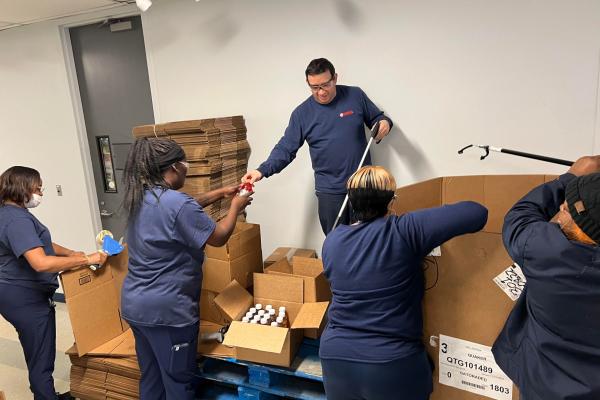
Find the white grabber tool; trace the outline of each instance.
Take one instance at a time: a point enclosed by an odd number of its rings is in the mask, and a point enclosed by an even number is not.
[[[224,339],[224,337],[229,327],[229,325],[228,325],[221,327],[218,331],[211,333],[202,333],[200,336],[200,340],[203,342],[217,341],[218,343],[222,343]]]
[[[357,169],[357,171],[362,167],[374,139],[376,137],[379,130],[380,123],[379,122],[375,123],[371,129],[371,136],[368,142],[365,150],[362,156],[361,160]],[[333,225],[332,230],[336,228],[343,213],[347,205],[348,199],[348,194],[346,194],[342,205],[340,209],[337,217]],[[377,141],[378,144],[381,141]]]

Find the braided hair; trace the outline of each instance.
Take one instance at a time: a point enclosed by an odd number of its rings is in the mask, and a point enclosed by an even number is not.
[[[125,193],[123,202],[123,206],[129,214],[129,219],[134,218],[141,206],[143,199],[145,190],[157,187],[169,188],[169,185],[164,181],[163,172],[176,162],[185,160],[186,158],[184,151],[177,143],[170,139],[154,138],[144,138],[137,138],[129,152],[124,171],[123,183],[125,188]]]

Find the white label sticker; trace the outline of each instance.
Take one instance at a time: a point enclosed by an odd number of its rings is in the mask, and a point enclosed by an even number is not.
[[[493,279],[496,284],[515,302],[520,296],[525,287],[526,279],[520,267],[517,263],[514,263],[501,273]]]
[[[490,347],[472,342],[443,335],[440,335],[439,368],[439,383],[498,400],[512,400],[513,383],[496,364]]]
[[[439,246],[435,248],[426,256],[432,256],[441,257],[441,246]]]

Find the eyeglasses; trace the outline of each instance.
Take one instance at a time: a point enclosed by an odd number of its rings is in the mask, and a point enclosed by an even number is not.
[[[186,161],[178,161],[178,163],[179,163],[185,167],[187,169],[189,169],[189,163]]]
[[[324,90],[328,89],[332,87],[334,83],[334,78],[333,76],[330,80],[322,84],[318,85],[310,85],[309,83],[310,90],[313,92],[317,92],[322,89]]]

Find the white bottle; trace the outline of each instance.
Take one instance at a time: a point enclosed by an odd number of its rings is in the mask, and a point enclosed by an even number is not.
[[[265,315],[265,310],[261,310],[263,309],[259,310],[258,311],[257,315],[261,316],[261,317]]]
[[[266,318],[262,318],[260,321],[260,324],[263,325],[267,325],[268,320]]]
[[[249,309],[249,312],[253,314],[255,314],[257,310],[255,310],[257,309],[253,307]]]
[[[262,308],[262,304],[258,303],[255,305],[255,309],[257,310],[261,310]]]
[[[269,304],[265,306],[265,310],[269,310],[273,309],[272,305]]]
[[[256,322],[260,321],[261,317],[258,315],[254,315],[253,317],[253,321],[257,321]]]
[[[243,317],[242,322],[245,323],[249,323],[250,321],[248,317],[246,316],[247,317]]]
[[[275,318],[275,313],[277,312],[273,309],[269,309],[268,311],[269,315],[271,318]]]
[[[259,323],[255,320],[250,321],[251,324],[255,324]]]
[[[280,308],[279,306],[279,311],[280,315],[281,313],[285,313],[286,311],[286,307],[282,306]]]
[[[278,322],[271,322],[271,326],[274,327],[279,327],[279,326]]]

